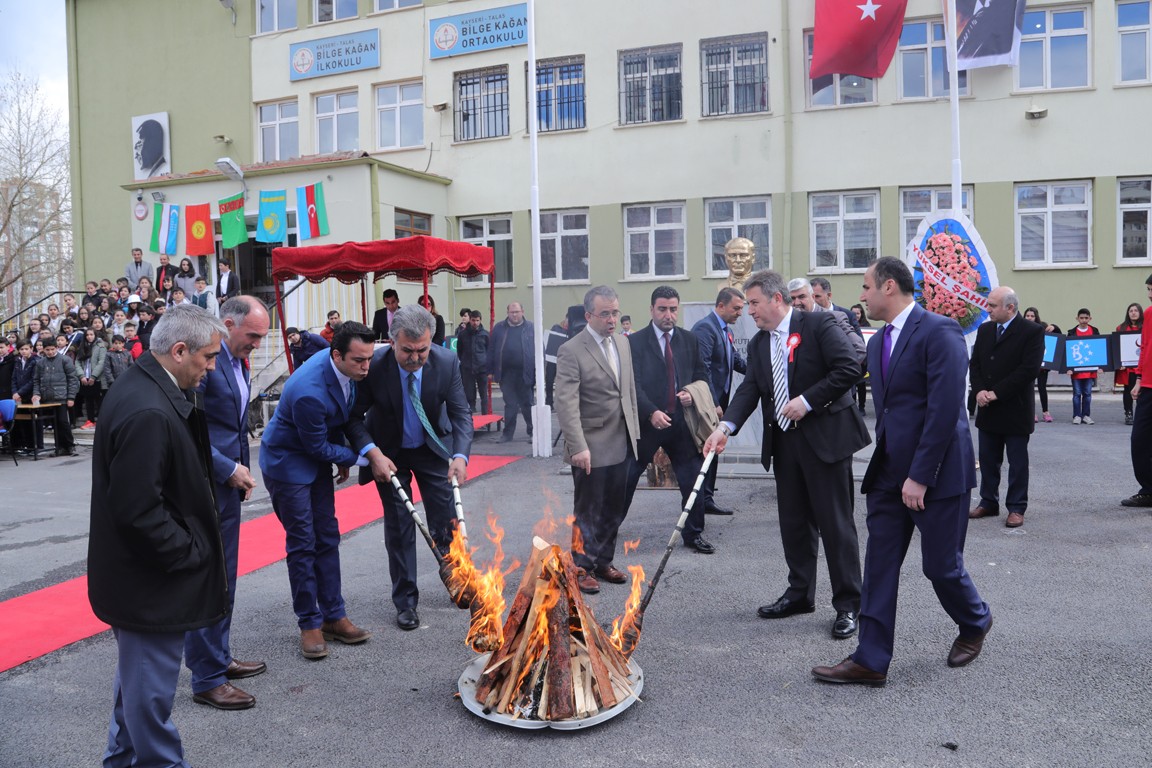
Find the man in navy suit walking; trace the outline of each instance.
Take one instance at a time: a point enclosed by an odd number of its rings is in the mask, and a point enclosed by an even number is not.
[[[867,497],[867,542],[857,651],[836,666],[815,666],[814,677],[829,683],[885,684],[893,652],[900,570],[914,531],[919,530],[924,574],[930,579],[941,604],[960,629],[946,660],[950,667],[964,666],[979,656],[993,617],[965,569],[963,555],[971,490],[976,484],[974,460],[966,410],[965,376],[969,361],[962,332],[955,320],[928,312],[913,301],[914,285],[910,269],[899,259],[884,256],[866,271],[861,298],[871,318],[887,323],[870,341],[867,355],[877,416],[875,450],[861,485]]]

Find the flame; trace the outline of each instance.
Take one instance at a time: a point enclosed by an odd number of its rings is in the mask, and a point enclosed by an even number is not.
[[[547,541],[551,541],[555,540],[558,527],[557,521],[553,511],[554,506],[559,506],[559,498],[547,488],[541,489],[546,501],[541,519],[536,524],[533,529],[533,534]]]
[[[555,582],[556,578],[554,574],[561,568],[554,548],[553,552],[549,555],[541,572],[541,578],[552,582],[541,600],[534,625],[523,647],[523,658],[531,661],[522,665],[521,672],[513,687],[519,691],[535,669],[538,663],[546,659],[549,646],[548,620],[550,611],[554,608],[561,598],[561,591]]]
[[[471,621],[466,643],[478,652],[492,651],[499,647],[503,639],[502,616],[506,606],[503,594],[506,576],[520,566],[519,561],[514,560],[506,571],[503,567],[504,555],[502,545],[504,531],[498,524],[497,519],[490,511],[487,518],[488,528],[485,536],[494,546],[493,560],[481,571],[475,567],[472,556],[477,550],[467,546],[458,526],[454,531],[448,554],[444,560],[451,565],[448,586],[452,595],[470,595]]]
[[[624,614],[615,618],[612,624],[612,632],[609,639],[616,648],[629,656],[638,641],[640,628],[637,619],[641,602],[642,586],[645,580],[645,573],[643,567],[638,565],[629,565],[628,569],[632,576],[630,596],[626,602]],[[626,641],[628,646],[625,651]]]
[[[576,524],[575,515],[569,515],[565,522],[571,527],[572,535],[572,541],[571,552],[574,554],[585,554],[582,531]]]
[[[638,538],[637,540],[627,541],[623,542],[623,553],[626,555],[632,552],[637,550],[640,544],[640,540]]]

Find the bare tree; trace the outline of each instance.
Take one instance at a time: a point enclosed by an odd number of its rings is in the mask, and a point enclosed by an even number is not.
[[[71,190],[67,122],[43,97],[37,79],[27,77],[14,70],[0,76],[0,298],[5,304],[3,316],[16,312],[29,303],[58,290],[72,287],[73,264],[71,228]]]

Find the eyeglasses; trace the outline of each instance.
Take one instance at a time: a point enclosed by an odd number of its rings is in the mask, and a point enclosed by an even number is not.
[[[619,310],[614,310],[612,311],[603,311],[594,315],[596,317],[603,320],[606,320],[620,317],[621,313]]]

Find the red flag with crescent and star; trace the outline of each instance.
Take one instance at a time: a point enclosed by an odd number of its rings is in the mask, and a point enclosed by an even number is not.
[[[809,77],[813,79],[831,74],[854,75],[872,78],[882,77],[892,61],[903,26],[907,0],[829,0],[816,0],[813,48]]]

